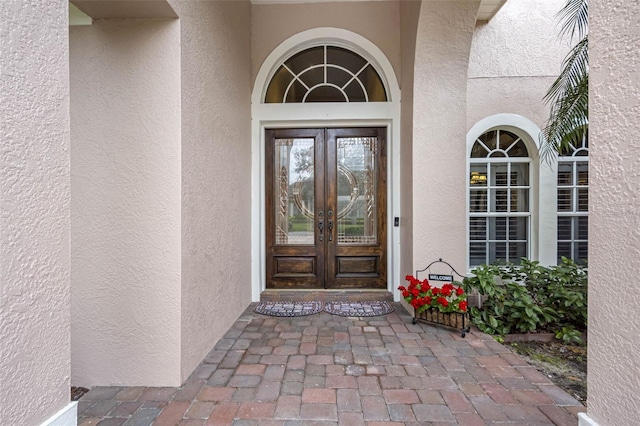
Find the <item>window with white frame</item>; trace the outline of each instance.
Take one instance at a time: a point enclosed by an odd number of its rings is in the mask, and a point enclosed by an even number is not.
[[[518,262],[521,257],[528,257],[531,220],[531,159],[525,142],[516,134],[503,129],[497,129],[486,132],[476,139],[471,149],[470,162],[470,172],[468,184],[469,192],[469,266],[473,267],[485,263],[492,263],[498,261],[511,261]]]
[[[269,83],[265,97],[265,103],[299,103],[322,102],[388,102],[388,96],[382,79],[372,63],[357,53],[339,46],[323,45],[309,48],[293,55],[281,63]]]
[[[571,145],[558,157],[557,190],[557,244],[558,264],[562,257],[566,257],[580,264],[586,263],[588,254],[588,189],[589,181],[588,166],[589,162],[588,151],[588,141],[585,137],[580,146]]]

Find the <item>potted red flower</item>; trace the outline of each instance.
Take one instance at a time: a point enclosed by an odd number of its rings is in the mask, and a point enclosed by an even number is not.
[[[463,337],[468,331],[469,318],[468,318],[466,294],[460,283],[455,282],[442,284],[442,287],[432,286],[427,279],[420,280],[411,275],[407,275],[405,278],[410,284],[406,287],[402,286],[398,287],[405,301],[413,307],[415,312],[414,323],[418,320],[423,320],[461,329]]]

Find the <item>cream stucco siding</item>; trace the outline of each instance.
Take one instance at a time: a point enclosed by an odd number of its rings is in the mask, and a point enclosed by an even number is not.
[[[640,303],[637,287],[640,258],[640,172],[640,128],[637,121],[640,116],[640,56],[637,48],[640,37],[640,3],[623,0],[591,2],[590,7],[590,136],[591,148],[590,183],[589,264],[590,284],[589,291],[588,416],[599,425],[622,426],[637,424],[640,408],[637,396],[640,391],[640,359],[638,353],[640,345],[638,307]]]
[[[262,64],[271,51],[282,42],[293,35],[308,29],[319,27],[332,27],[350,30],[368,39],[381,49],[393,66],[396,76],[400,74],[400,11],[399,2],[393,1],[374,1],[372,2],[345,2],[294,4],[257,4],[252,7],[251,41],[252,61],[252,81],[254,80]]]
[[[542,99],[548,88],[558,75],[564,57],[568,50],[568,40],[563,41],[558,38],[559,25],[556,16],[562,4],[556,0],[521,0],[519,1],[508,1],[488,23],[479,24],[475,30],[469,60],[468,101],[468,128],[486,116],[501,113],[513,113],[527,118],[542,127],[548,116],[548,110],[544,105]]]
[[[420,2],[400,2],[401,46],[401,55],[402,61],[400,81],[402,90],[401,121],[400,159],[401,166],[399,172],[401,181],[400,186],[402,193],[400,199],[400,270],[398,275],[402,278],[414,270],[413,259],[413,199],[410,195],[413,191],[412,147],[413,139],[414,75],[416,39],[416,34],[420,12]]]
[[[1,118],[0,145],[2,149],[0,168],[0,351],[0,425],[34,425],[42,423],[68,407],[66,419],[74,419],[75,405],[70,405],[69,391],[70,381],[70,273],[69,250],[70,219],[69,206],[70,187],[69,166],[69,110],[67,0],[61,0],[33,3],[20,0],[6,0],[0,4],[0,68]]]
[[[72,270],[72,362],[73,384],[79,386],[114,385],[179,386],[180,342],[181,265],[180,228],[181,221],[180,66],[180,23],[176,20],[96,20],[91,27],[74,27],[70,29],[71,64]]]
[[[349,30],[351,39],[373,44],[402,88],[401,114],[381,108],[380,123],[390,124],[394,156],[394,192],[401,216],[396,278],[443,257],[461,272],[466,264],[466,165],[469,134],[504,119],[526,132],[532,145],[548,114],[541,98],[558,71],[568,46],[558,40],[554,14],[564,3],[558,0],[509,0],[488,23],[475,24],[481,0],[367,1],[276,4],[245,0],[77,1],[78,7],[97,18],[90,27],[68,29],[68,0],[39,1],[7,0],[0,2],[2,115],[0,179],[0,425],[75,424],[75,404],[69,402],[69,386],[118,385],[179,386],[244,310],[252,296],[252,249],[263,236],[260,221],[260,190],[254,190],[262,159],[251,112],[252,86],[264,61],[279,45],[306,30]],[[640,129],[640,56],[638,52],[640,3],[626,0],[593,0],[590,13],[591,115],[589,266],[590,271],[588,411],[580,424],[624,426],[638,423],[639,359],[637,270],[640,257]],[[356,124],[367,124],[366,108],[324,107],[329,119],[310,116],[318,105],[299,115],[305,123],[339,124],[357,111]],[[541,168],[536,178],[541,189],[533,207],[538,211],[553,204],[555,180]],[[533,231],[554,236],[554,217],[535,218]],[[532,255],[550,255],[545,242]],[[296,114],[282,121],[295,124]]]
[[[520,136],[527,140],[532,163],[531,221],[528,256],[545,264],[557,264],[556,163],[541,163],[538,153],[540,130],[544,127],[549,115],[549,109],[542,99],[560,71],[563,60],[569,49],[569,41],[559,39],[559,28],[557,15],[562,5],[556,0],[524,0],[507,2],[489,22],[480,24],[475,28],[469,63],[469,76],[467,86],[467,127],[472,130],[480,123],[491,123],[492,127],[508,126]],[[480,130],[476,137],[490,129],[485,127]]]
[[[465,222],[466,218],[466,187],[464,173],[466,165],[466,148],[464,143],[466,134],[467,84],[468,60],[479,1],[429,1],[421,4],[416,40],[414,79],[412,166],[413,170],[413,262],[416,267],[423,267],[432,261],[442,258],[449,262],[458,270],[464,270],[466,252]]]
[[[225,1],[203,2],[184,1],[179,4],[182,38],[182,225],[181,371],[182,381],[187,377],[237,318],[251,300],[250,248],[251,244],[251,180],[250,43],[251,7],[249,1]]]

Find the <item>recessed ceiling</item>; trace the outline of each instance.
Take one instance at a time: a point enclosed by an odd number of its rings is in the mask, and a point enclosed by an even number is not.
[[[80,11],[94,19],[114,19],[137,18],[178,18],[178,16],[169,3],[165,0],[70,0]]]
[[[488,22],[499,10],[508,0],[482,0],[480,6],[476,22]]]
[[[477,18],[477,22],[488,22],[506,2],[508,0],[481,0],[481,2]],[[378,1],[404,1],[402,0],[251,0],[251,4],[290,4],[313,3],[334,2],[338,1],[345,2]]]

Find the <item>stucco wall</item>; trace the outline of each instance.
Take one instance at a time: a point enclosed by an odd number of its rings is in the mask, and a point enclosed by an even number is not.
[[[556,16],[563,3],[557,0],[513,0],[507,2],[488,23],[479,25],[475,28],[469,62],[468,101],[467,127],[471,127],[482,118],[499,113],[508,113],[517,114],[527,118],[542,127],[548,116],[548,108],[544,106],[542,99],[548,88],[560,72],[562,61],[568,50],[568,40],[563,41],[558,38],[559,28]]]
[[[33,3],[20,0],[5,0],[0,5],[0,68],[2,72],[0,81],[2,128],[0,132],[1,159],[0,168],[0,233],[0,425],[32,425],[42,423],[69,404],[70,369],[69,318],[70,291],[69,236],[69,96],[68,73],[67,0],[61,0]]]
[[[401,48],[402,66],[401,83],[402,93],[401,116],[401,165],[400,174],[401,202],[400,254],[401,258],[400,271],[400,278],[413,272],[413,199],[411,195],[413,190],[412,148],[413,140],[414,65],[416,41],[416,34],[419,16],[420,2],[400,2]]]
[[[546,92],[560,72],[562,62],[569,49],[569,39],[559,39],[559,22],[557,14],[563,4],[557,0],[523,0],[507,2],[488,23],[479,25],[475,29],[470,55],[467,97],[467,125],[470,130],[482,123],[492,122],[493,126],[502,125],[515,125],[521,138],[528,135],[533,174],[531,244],[528,256],[545,264],[557,264],[557,244],[556,185],[555,164],[539,164],[538,148],[540,129],[544,127],[549,114],[549,108],[542,102]],[[530,122],[533,133],[509,120],[501,122],[492,119],[499,114],[503,117],[511,117],[520,122]],[[480,134],[488,129],[480,129]]]
[[[417,31],[414,76],[415,93],[420,94],[414,98],[413,131],[413,262],[415,267],[425,267],[429,262],[442,258],[449,262],[459,271],[464,270],[466,250],[466,195],[465,169],[466,165],[467,77],[469,54],[479,1],[424,1],[420,9],[420,18]]]
[[[640,408],[637,396],[640,391],[640,359],[637,351],[640,346],[638,307],[640,302],[637,288],[640,253],[640,190],[640,129],[637,124],[640,113],[640,57],[637,47],[640,36],[640,3],[625,0],[603,1],[590,2],[590,161],[589,292],[588,415],[600,425],[619,426],[637,424]]]
[[[293,35],[308,29],[319,27],[331,27],[347,29],[359,34],[374,43],[383,51],[394,68],[396,76],[400,76],[400,11],[399,2],[393,1],[385,1],[357,2],[345,2],[294,4],[257,4],[252,7],[251,35],[252,67],[251,81],[253,82],[261,65],[272,50],[285,40]]]
[[[180,201],[181,197],[180,130],[180,23],[176,20],[97,20],[89,27],[70,28],[72,212],[72,364],[73,384],[88,387],[95,385],[118,385],[175,386],[180,384],[180,305],[181,301],[180,262]]]
[[[251,296],[250,261],[251,202],[250,65],[250,25],[251,7],[249,1],[228,1],[200,2],[184,1],[179,4],[182,33],[182,289],[181,317],[182,321],[182,379],[186,378],[248,305]]]

